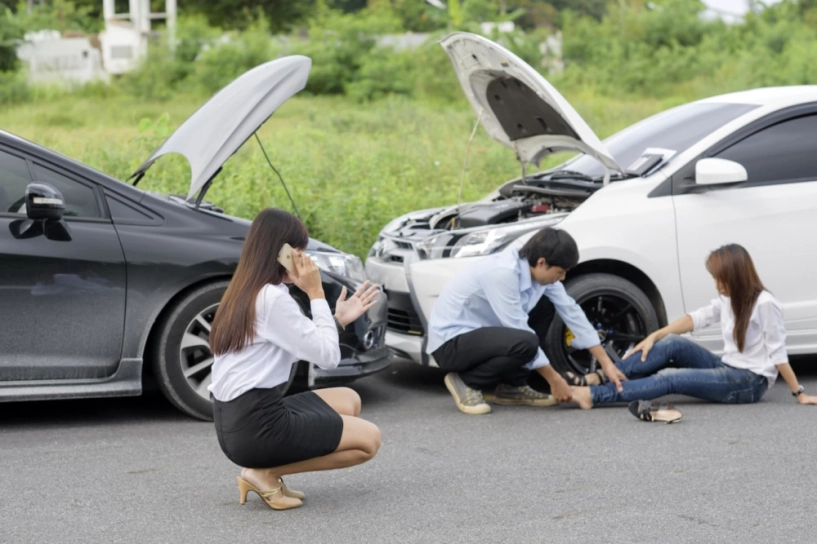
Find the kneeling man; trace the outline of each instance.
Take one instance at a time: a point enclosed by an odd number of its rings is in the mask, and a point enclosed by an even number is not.
[[[459,409],[467,414],[483,414],[492,411],[481,393],[485,388],[495,387],[495,403],[546,406],[554,403],[549,396],[534,390],[527,385],[528,373],[534,369],[549,383],[552,395],[558,402],[571,402],[571,388],[562,376],[551,367],[542,347],[555,311],[575,336],[572,345],[580,349],[589,349],[599,362],[604,373],[621,390],[620,381],[625,379],[600,344],[598,335],[577,303],[567,294],[562,282],[567,271],[579,262],[578,246],[567,232],[546,227],[538,232],[519,250],[508,250],[480,261],[460,273],[447,284],[432,309],[429,324],[429,339],[427,351],[447,373],[445,382]]]

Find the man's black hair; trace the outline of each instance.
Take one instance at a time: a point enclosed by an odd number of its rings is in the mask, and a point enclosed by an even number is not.
[[[572,268],[579,262],[579,251],[575,241],[566,231],[545,227],[535,234],[522,248],[519,252],[520,257],[527,259],[531,267],[535,267],[540,258],[544,258],[549,266],[557,266],[567,270]]]

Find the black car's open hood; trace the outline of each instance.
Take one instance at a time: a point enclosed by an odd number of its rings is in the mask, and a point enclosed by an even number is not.
[[[167,140],[130,177],[139,179],[160,156],[170,153],[181,153],[190,163],[192,174],[187,198],[190,199],[210,181],[230,156],[287,100],[305,87],[311,67],[311,59],[304,56],[289,56],[259,65],[240,76],[217,93],[171,134]]]

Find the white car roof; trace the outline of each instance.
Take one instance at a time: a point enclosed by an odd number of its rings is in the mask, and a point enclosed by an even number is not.
[[[803,85],[801,86],[771,87],[754,89],[721,95],[701,100],[698,102],[707,103],[717,102],[722,103],[733,103],[752,104],[760,106],[772,106],[783,107],[797,104],[817,101],[817,85]]]

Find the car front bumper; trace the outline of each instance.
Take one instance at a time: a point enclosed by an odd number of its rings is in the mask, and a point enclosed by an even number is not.
[[[408,269],[413,257],[413,250],[405,249],[383,257],[370,256],[366,262],[366,273],[372,281],[382,286],[388,297],[386,344],[396,358],[413,362],[418,364],[436,366],[432,358],[425,354],[426,331],[427,325],[412,290]]]
[[[389,368],[392,360],[389,348],[384,345],[377,347],[349,358],[342,359],[337,367],[333,369],[323,369],[312,366],[312,382],[316,388],[346,383],[371,375]]]

